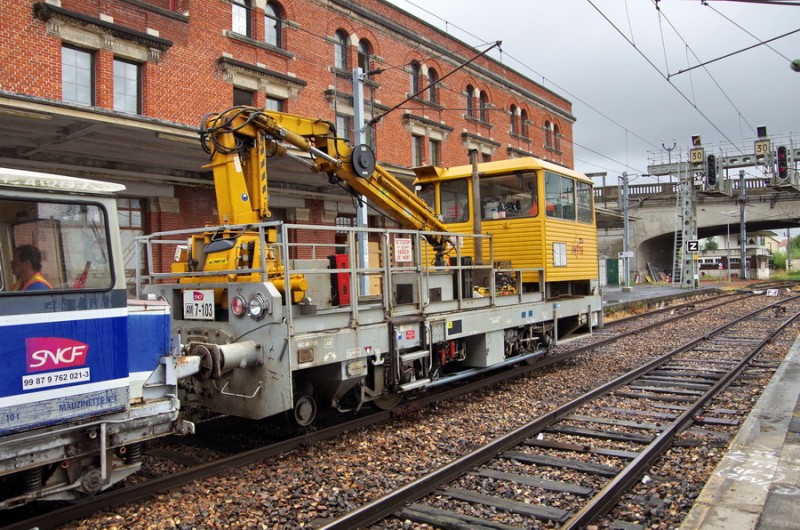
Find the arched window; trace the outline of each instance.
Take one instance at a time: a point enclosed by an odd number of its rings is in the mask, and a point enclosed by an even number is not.
[[[437,72],[433,69],[428,69],[428,79],[429,83],[428,94],[428,100],[434,103],[438,103],[438,85],[439,77]]]
[[[267,2],[264,9],[265,15],[265,42],[270,45],[277,47],[282,47],[282,26],[280,13],[281,12],[277,4],[273,2]]]
[[[358,43],[358,65],[364,73],[368,72],[371,68],[370,64],[372,52],[372,48],[369,42],[365,39],[361,39]]]
[[[421,87],[421,64],[417,61],[412,61],[410,64],[410,94],[415,94],[420,91]]]
[[[488,95],[483,90],[480,94],[480,120],[488,123]]]
[[[515,135],[519,133],[517,109],[516,105],[512,104],[510,107],[510,132]]]
[[[560,133],[560,129],[558,125],[554,124],[553,128],[554,148],[556,151],[560,151],[560,139],[561,135]]]
[[[475,117],[475,101],[474,103],[475,95],[475,89],[471,85],[467,85],[466,90],[466,102],[467,116],[473,118]]]
[[[335,55],[334,60],[334,67],[341,70],[348,70],[349,64],[347,51],[348,45],[348,34],[342,29],[336,31],[334,39],[334,51]]]
[[[252,36],[250,16],[251,12],[251,0],[231,0],[232,12],[232,25],[231,29],[235,33],[249,37]]]
[[[520,135],[526,138],[529,138],[528,119],[527,111],[524,109],[520,109]]]
[[[552,148],[553,144],[552,131],[552,125],[550,121],[545,121],[544,125],[545,139],[545,147]]]

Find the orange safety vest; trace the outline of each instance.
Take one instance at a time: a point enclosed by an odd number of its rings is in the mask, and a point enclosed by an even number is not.
[[[52,289],[52,285],[38,272],[27,281],[28,282],[23,283],[20,279],[12,285],[12,291],[22,291],[26,290],[33,284],[37,283],[41,283],[45,285],[48,289]]]

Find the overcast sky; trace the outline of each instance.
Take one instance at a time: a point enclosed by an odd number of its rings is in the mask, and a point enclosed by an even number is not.
[[[757,127],[763,125],[774,142],[800,146],[800,72],[791,71],[789,61],[800,58],[800,6],[779,5],[775,2],[750,3],[720,0],[662,0],[658,3],[648,0],[411,0],[389,0],[396,5],[482,51],[486,42],[502,41],[502,54],[491,52],[494,58],[572,101],[574,115],[575,167],[584,172],[607,172],[610,185],[625,171],[632,175],[646,173],[649,164],[668,160],[666,148],[676,145],[670,156],[674,162],[681,154],[685,161],[693,134],[700,134],[707,153],[741,154],[731,142],[745,153],[752,153]],[[793,31],[798,32],[683,73],[679,72]],[[761,168],[751,168],[748,173],[761,175]]]

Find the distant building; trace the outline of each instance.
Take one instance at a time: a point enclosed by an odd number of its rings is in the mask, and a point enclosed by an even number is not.
[[[800,259],[795,258],[793,259],[789,250],[791,240],[787,237],[777,242],[777,247],[774,253],[782,254],[786,256],[786,260],[785,267],[787,272],[792,271],[796,271],[800,265]]]
[[[339,134],[352,139],[354,124],[353,71],[356,66],[370,73],[365,82],[366,118],[377,122],[365,131],[380,163],[410,184],[414,165],[459,165],[469,163],[468,153],[477,152],[481,161],[531,155],[573,167],[573,127],[572,102],[519,73],[448,34],[382,0],[12,0],[0,2],[0,138],[0,165],[123,182],[129,188],[119,205],[128,246],[138,234],[216,223],[210,171],[201,167],[209,159],[200,147],[196,130],[204,114],[243,104],[315,117],[335,123]],[[270,176],[270,205],[274,219],[330,225],[352,223],[354,202],[322,176],[284,168]],[[376,214],[369,222],[380,226],[384,221]],[[130,260],[127,267],[131,276],[137,265]]]
[[[712,250],[702,250],[699,255],[700,280],[719,279],[725,280],[741,278],[741,241],[738,234],[730,234],[730,236],[716,236],[712,238],[717,244],[719,248]],[[769,279],[771,273],[770,266],[770,258],[778,247],[777,234],[770,231],[747,233],[746,254],[746,262],[747,278],[752,279]]]

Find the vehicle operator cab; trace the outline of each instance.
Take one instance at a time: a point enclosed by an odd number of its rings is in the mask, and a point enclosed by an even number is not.
[[[16,296],[22,291],[30,295],[36,292],[81,289],[110,289],[114,282],[109,255],[106,212],[100,205],[82,203],[74,204],[52,201],[2,198],[0,202],[0,296]]]

